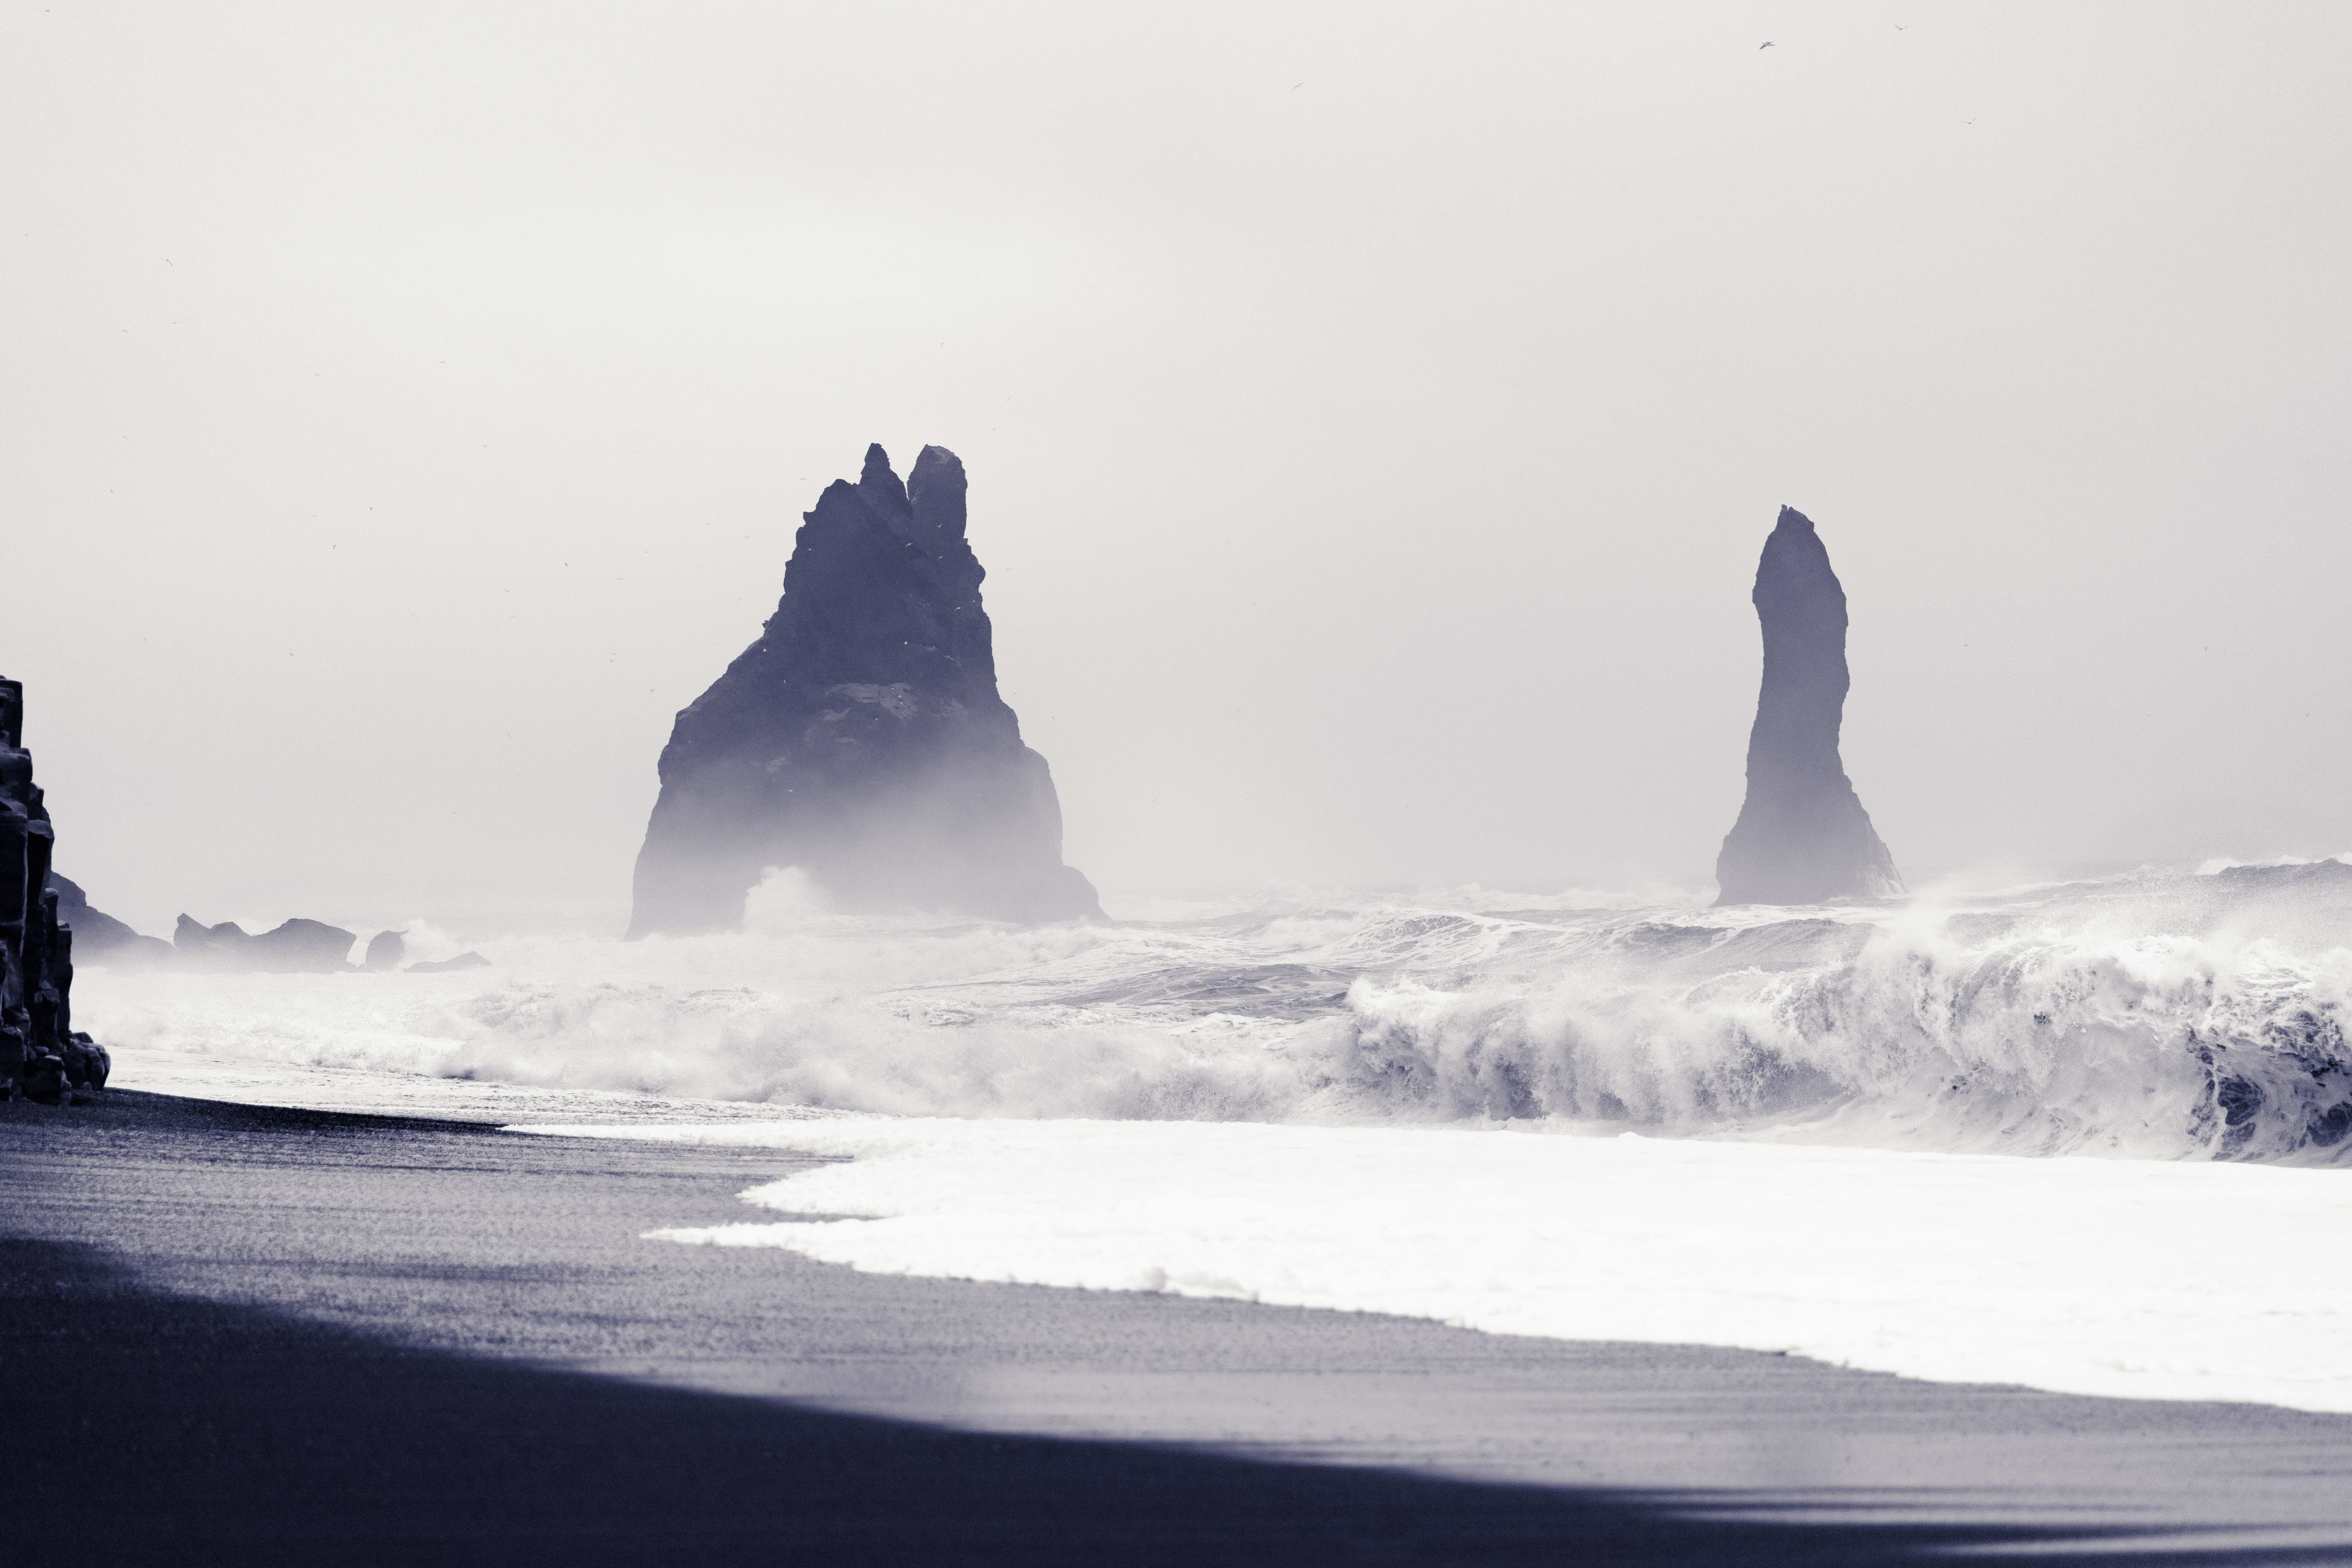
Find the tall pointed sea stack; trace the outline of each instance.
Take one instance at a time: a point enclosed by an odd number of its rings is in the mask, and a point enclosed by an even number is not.
[[[1100,916],[1098,899],[1086,878],[1061,862],[1061,813],[1046,762],[1022,743],[1016,716],[997,693],[990,623],[981,603],[983,571],[965,539],[965,472],[951,451],[925,447],[903,486],[876,445],[857,482],[829,485],[798,532],[780,605],[757,640],[678,718],[659,762],[661,790],[636,866],[632,936],[730,930],[740,925],[746,895],[768,868],[800,868],[844,910],[930,910],[1031,921]]]
[[[1804,904],[1901,893],[1904,884],[1842,766],[1839,746],[1843,706],[1850,683],[1844,647],[1848,623],[1845,596],[1811,520],[1785,505],[1762,552],[1752,596],[1761,623],[1764,657],[1760,696],[1748,756],[1746,801],[1718,858],[1719,903]]]

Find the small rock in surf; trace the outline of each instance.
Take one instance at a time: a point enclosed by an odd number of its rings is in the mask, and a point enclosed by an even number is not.
[[[432,973],[458,972],[489,966],[490,962],[477,952],[468,951],[454,957],[443,960],[421,962],[408,965],[406,973]]]

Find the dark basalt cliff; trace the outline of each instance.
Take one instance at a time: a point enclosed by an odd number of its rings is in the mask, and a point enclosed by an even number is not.
[[[1022,743],[1016,716],[997,693],[990,621],[981,603],[983,571],[965,539],[965,477],[960,459],[941,447],[925,447],[903,486],[879,446],[869,447],[860,480],[829,485],[799,529],[780,605],[757,640],[678,718],[659,762],[661,790],[636,866],[632,936],[731,930],[740,926],[745,897],[768,868],[800,868],[844,910],[927,910],[1027,921],[1100,917],[1094,888],[1062,860],[1059,805],[1045,760]]]
[[[103,1088],[110,1068],[109,1055],[88,1036],[72,1029],[73,931],[59,919],[60,895],[48,885],[56,837],[41,788],[34,781],[32,757],[22,746],[24,707],[22,682],[0,679],[0,1099],[20,1093],[55,1104],[70,1089]]]
[[[1843,767],[1839,747],[1843,706],[1850,684],[1844,647],[1848,621],[1845,595],[1811,520],[1785,506],[1762,553],[1752,595],[1762,628],[1764,657],[1760,695],[1748,756],[1746,801],[1718,859],[1719,903],[1812,904],[1839,899],[1900,894],[1904,885]]]

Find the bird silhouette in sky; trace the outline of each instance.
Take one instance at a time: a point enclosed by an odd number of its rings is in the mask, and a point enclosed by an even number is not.
[[[1772,41],[1768,40],[1759,45],[1759,49],[1776,47]]]

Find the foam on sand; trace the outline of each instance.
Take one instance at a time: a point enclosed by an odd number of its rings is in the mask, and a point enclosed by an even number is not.
[[[1488,1331],[1576,1339],[1700,1343],[1804,1354],[1834,1363],[1942,1381],[2010,1383],[2097,1395],[2261,1402],[2313,1410],[2352,1411],[2352,1184],[2337,1172],[2226,1163],[1961,1155],[1498,1131],[1148,1122],[968,1121],[830,1115],[788,1123],[674,1126],[530,1126],[526,1131],[752,1144],[845,1158],[744,1194],[786,1220],[653,1232],[669,1241],[782,1248],[871,1272],[1227,1298],[1420,1317]]]

